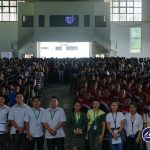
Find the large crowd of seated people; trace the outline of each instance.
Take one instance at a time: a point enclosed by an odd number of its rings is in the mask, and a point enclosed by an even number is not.
[[[134,58],[130,59],[120,58],[107,58],[103,59],[99,58],[92,58],[90,59],[81,59],[77,61],[74,65],[74,75],[73,73],[74,78],[72,84],[71,89],[74,89],[77,94],[76,100],[80,101],[84,107],[88,109],[92,106],[92,100],[96,99],[100,101],[102,105],[106,112],[109,111],[109,107],[112,100],[117,100],[119,103],[119,107],[120,111],[124,112],[128,112],[128,107],[131,102],[135,102],[139,106],[138,109],[139,112],[142,113],[149,103],[150,97],[150,59],[140,59]]]
[[[69,150],[142,150],[150,150],[150,143],[144,143],[142,139],[143,129],[150,126],[150,59],[148,58],[143,59],[133,58],[121,58],[82,58],[78,59],[74,58],[56,59],[52,58],[46,59],[35,58],[27,59],[20,59],[16,58],[10,59],[0,59],[0,149],[5,150],[34,150],[36,142],[37,144],[37,150],[43,150],[44,141],[46,138],[48,150],[55,150],[56,146],[58,150],[65,150],[64,143],[65,133],[63,129],[65,121],[70,139]],[[63,108],[59,107],[59,103],[56,96],[50,97],[50,104],[47,109],[41,108],[41,103],[42,89],[44,85],[48,80],[60,84],[67,82],[71,83],[70,89],[75,97],[74,102],[72,107],[73,109],[69,114],[65,114]],[[143,139],[147,139],[147,135],[149,135],[150,131],[149,131],[144,135]]]
[[[144,117],[140,121],[139,126],[141,131],[143,127],[143,119],[145,126],[149,126],[143,114],[146,114],[146,116],[149,114],[150,106],[150,58],[121,58],[117,58],[90,58],[74,59],[66,60],[68,59],[63,60],[64,66],[70,65],[67,75],[69,74],[72,80],[70,89],[76,93],[76,98],[75,102],[77,102],[81,104],[83,112],[88,114],[89,110],[93,107],[93,102],[97,100],[100,104],[99,108],[106,114],[110,113],[112,110],[112,104],[117,101],[117,111],[121,112],[122,115],[126,117],[128,113],[131,115],[132,110],[130,110],[132,107],[135,108],[138,114]],[[129,137],[126,147],[128,149],[137,149],[140,147],[136,142],[130,143],[130,137],[129,133],[125,136]],[[114,147],[110,147],[114,150],[119,150],[124,149],[119,146]],[[113,122],[112,120],[116,119],[115,117],[111,118],[109,114],[109,119]],[[91,150],[96,150],[101,148],[91,148]],[[107,126],[108,130],[112,133],[112,129],[111,131],[107,124]],[[140,137],[142,132],[137,132]],[[91,147],[95,143],[90,143],[89,143]],[[80,141],[78,145],[81,145],[81,138]],[[150,149],[150,147],[147,147],[148,150]],[[135,144],[137,146],[132,146]],[[107,119],[106,122],[107,123]]]
[[[16,103],[15,100],[16,93],[21,92],[22,92],[25,98],[25,102],[30,104],[30,100],[35,96],[39,96],[40,98],[42,88],[44,84],[44,80],[48,79],[47,78],[48,72],[48,65],[47,60],[39,59],[35,58],[29,59],[20,59],[16,58],[10,59],[3,58],[5,59],[0,59],[0,94],[5,96],[6,101],[5,102],[8,106],[12,106]]]

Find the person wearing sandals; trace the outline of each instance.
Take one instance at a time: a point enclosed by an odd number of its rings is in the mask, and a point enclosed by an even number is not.
[[[102,150],[102,143],[105,131],[105,112],[103,112],[103,111],[99,109],[100,105],[100,102],[98,100],[94,100],[93,103],[93,109],[91,109],[87,112],[88,124],[88,138],[90,149],[91,150]]]
[[[77,101],[75,103],[74,101],[73,108],[73,112],[71,112],[68,118],[67,123],[68,128],[69,128],[71,140],[71,146],[72,150],[85,150],[85,140],[87,124],[87,119],[86,114],[81,111],[81,103]]]
[[[110,107],[111,111],[111,112],[106,115],[106,118],[107,128],[109,132],[110,148],[112,150],[123,150],[123,147],[125,139],[125,134],[124,130],[125,124],[125,117],[122,112],[118,112],[118,103],[119,102],[116,101],[112,102],[112,103]]]

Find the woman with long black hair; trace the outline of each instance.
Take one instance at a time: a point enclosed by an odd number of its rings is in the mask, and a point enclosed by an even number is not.
[[[72,150],[84,150],[85,148],[85,138],[86,134],[87,120],[86,114],[81,111],[81,103],[77,101],[75,103],[74,101],[73,108],[73,112],[71,112],[68,118],[67,123],[67,124],[69,128],[71,139],[71,144]]]

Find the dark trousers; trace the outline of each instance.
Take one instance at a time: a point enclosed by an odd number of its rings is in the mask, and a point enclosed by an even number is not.
[[[90,148],[90,150],[102,150],[102,143],[99,143],[99,138],[100,134],[94,134],[91,132],[89,132],[88,135],[89,142]]]
[[[26,139],[27,135],[25,134],[13,134],[12,137],[11,145],[10,149],[13,150],[26,150],[27,148],[27,137]]]
[[[7,134],[1,134],[0,137],[0,150],[8,150],[8,149],[9,135]]]
[[[44,137],[40,137],[38,138],[33,138],[32,141],[28,141],[28,150],[34,150],[35,146],[36,143],[37,145],[37,150],[43,150],[44,141]]]
[[[127,146],[126,150],[140,150],[140,143],[137,144],[136,142],[136,138],[133,138],[127,137],[127,145],[125,146]]]
[[[64,150],[64,138],[56,138],[52,139],[47,139],[47,144],[48,150],[55,150],[55,149],[57,146],[57,150]]]

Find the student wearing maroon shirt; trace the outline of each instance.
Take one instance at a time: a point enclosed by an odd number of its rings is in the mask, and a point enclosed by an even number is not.
[[[142,88],[142,83],[136,83],[135,89],[133,94],[133,98],[137,99],[137,101],[138,99],[140,103],[141,102],[143,97]]]
[[[104,89],[102,92],[102,96],[101,101],[105,103],[109,106],[110,106],[112,97],[111,96],[108,89]]]
[[[116,83],[115,86],[114,91],[112,96],[116,99],[117,98],[119,98],[119,94],[120,90],[121,87],[119,83]]]
[[[126,89],[126,93],[128,97],[132,98],[132,82],[128,81],[125,89]]]
[[[102,99],[102,92],[98,87],[96,90],[95,99],[98,100]]]
[[[124,102],[124,100],[127,96],[126,97],[126,93],[125,89],[121,89],[120,91],[119,98],[119,102],[122,103]]]
[[[98,86],[97,87],[97,83],[94,83],[91,87],[90,92],[93,97],[96,95],[96,91]]]

